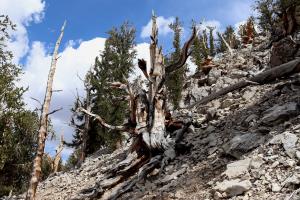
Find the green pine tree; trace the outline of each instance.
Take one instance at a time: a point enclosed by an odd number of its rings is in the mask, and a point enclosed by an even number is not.
[[[30,176],[33,156],[36,148],[37,132],[39,122],[37,113],[25,109],[25,104],[22,99],[22,97],[26,89],[19,87],[15,84],[19,79],[19,77],[22,72],[20,67],[13,64],[12,61],[13,56],[11,52],[7,50],[6,44],[9,38],[8,32],[12,29],[13,31],[15,27],[7,16],[0,16],[0,196],[7,195],[11,189],[14,193],[24,191],[27,187]]]
[[[185,66],[171,74],[166,81],[166,85],[168,90],[168,95],[175,109],[179,107],[179,103],[181,99],[181,94],[183,87],[184,82],[185,74],[187,67]],[[165,62],[168,63],[176,62],[179,58],[181,53],[181,44],[180,42],[182,29],[182,25],[177,16],[175,22],[169,25],[169,27],[173,30],[174,34],[173,43],[174,52],[170,55],[170,57],[165,59]]]
[[[214,36],[213,34],[215,27],[207,27],[209,30],[209,45],[210,43],[209,48],[209,50],[210,56],[214,56],[215,55],[215,51]]]
[[[295,6],[300,5],[300,1],[298,0],[257,0],[255,4],[255,9],[257,10],[258,14],[258,24],[263,31],[264,32],[269,32],[273,35],[276,34],[276,29],[281,26],[283,22],[282,19],[288,8],[295,8]]]
[[[109,87],[109,83],[117,81],[126,82],[133,70],[134,65],[133,61],[136,55],[136,51],[134,50],[135,44],[135,28],[128,23],[124,23],[120,28],[114,28],[108,32],[109,36],[105,43],[105,48],[99,58],[96,58],[92,76],[91,77],[91,83],[93,92],[92,97],[93,104],[92,108],[92,112],[97,114],[104,118],[109,124],[122,124],[127,114],[127,101],[121,100],[116,100],[125,95],[124,91],[118,90],[113,90]],[[105,145],[110,147],[113,149],[117,147],[122,139],[120,132],[107,130],[100,126],[98,122],[92,121],[91,124],[89,134],[89,142],[87,146],[87,153],[91,153],[97,150],[101,146]]]

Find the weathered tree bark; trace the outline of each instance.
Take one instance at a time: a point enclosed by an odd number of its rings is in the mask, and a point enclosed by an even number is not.
[[[294,60],[279,66],[272,68],[254,76],[246,80],[241,81],[237,83],[222,89],[206,97],[205,97],[191,105],[185,108],[186,109],[190,109],[196,106],[202,105],[207,103],[224,95],[228,93],[245,87],[254,84],[265,84],[278,78],[293,75],[291,74],[299,73],[300,71],[300,58]]]
[[[33,170],[31,179],[29,187],[27,194],[26,199],[30,199],[32,200],[36,198],[36,190],[41,177],[41,170],[42,158],[44,153],[45,143],[47,136],[48,120],[49,110],[52,94],[52,88],[54,76],[56,68],[56,64],[58,59],[57,54],[58,56],[58,50],[64,33],[64,29],[66,25],[65,21],[62,27],[60,35],[56,43],[53,54],[49,73],[48,78],[45,96],[41,115],[40,120],[40,125],[38,133],[39,137],[38,142],[38,146],[36,156],[34,160],[33,166]]]
[[[167,133],[167,129],[172,129],[176,130],[174,123],[170,122],[170,118],[166,106],[166,94],[165,81],[167,76],[171,73],[181,68],[185,64],[187,59],[190,54],[189,49],[196,35],[196,29],[193,27],[193,33],[189,40],[183,46],[179,60],[175,63],[168,66],[164,66],[164,58],[162,54],[162,49],[158,47],[158,31],[156,23],[156,17],[152,15],[152,29],[150,49],[150,72],[147,71],[147,64],[145,60],[139,60],[138,65],[148,81],[148,92],[142,89],[134,90],[129,82],[123,83],[117,82],[111,83],[111,87],[121,89],[126,91],[128,95],[130,113],[130,117],[127,123],[120,126],[109,125],[99,116],[83,108],[79,108],[78,111],[83,112],[94,118],[105,128],[129,132],[133,138],[133,140],[128,157],[125,161],[121,163],[106,176],[110,179],[104,179],[93,188],[91,193],[87,195],[85,193],[84,198],[89,198],[100,197],[104,199],[114,199],[131,188],[137,181],[144,177],[155,168],[159,166],[162,160],[169,160],[164,158],[166,149],[175,151],[175,138],[171,138]],[[177,128],[184,128],[184,126],[177,126]],[[135,174],[139,171],[138,175]]]

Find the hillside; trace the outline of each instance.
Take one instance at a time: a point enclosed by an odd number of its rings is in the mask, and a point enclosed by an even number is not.
[[[240,90],[232,92],[220,98],[192,110],[182,109],[174,113],[177,119],[192,119],[192,123],[180,144],[186,147],[174,160],[167,164],[161,174],[157,168],[149,174],[146,180],[138,182],[130,191],[122,195],[117,199],[201,199],[209,200],[225,198],[235,200],[260,200],[264,199],[289,200],[295,200],[300,198],[296,193],[300,183],[300,169],[298,165],[300,161],[300,145],[298,141],[300,134],[300,98],[300,77],[296,75],[291,77],[283,78],[264,85],[252,85]],[[265,49],[268,39],[260,35],[252,45],[247,45],[231,54],[227,53],[216,56],[213,62],[217,67],[213,68],[207,76],[196,74],[188,78],[183,94],[186,106],[212,93],[241,80],[259,73],[268,65],[270,57],[270,49]],[[112,153],[108,152],[104,149],[87,158],[82,167],[66,172],[60,172],[52,175],[38,186],[38,199],[48,200],[69,199],[91,199],[97,184],[105,178],[104,174],[125,158],[129,146],[125,144],[122,148]],[[103,195],[101,199],[107,199]]]

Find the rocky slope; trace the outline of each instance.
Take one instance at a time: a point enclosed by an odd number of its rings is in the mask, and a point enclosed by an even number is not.
[[[298,76],[281,79],[267,85],[253,85],[226,95],[203,106],[189,110],[183,109],[174,113],[177,118],[193,118],[193,124],[183,139],[182,144],[189,147],[164,168],[163,173],[159,174],[159,169],[153,171],[144,182],[140,182],[129,192],[121,196],[120,199],[188,199],[211,200],[215,199],[250,200],[294,200],[300,198],[297,193],[300,183],[300,80]],[[197,74],[189,79],[184,90],[182,106],[188,105],[199,99],[225,87],[241,80],[245,77],[250,77],[265,69],[269,62],[270,52],[264,49],[265,38],[261,37],[256,39],[257,45],[249,45],[237,51],[232,55],[227,54],[219,55],[214,61],[217,67],[213,68],[207,76]],[[101,150],[87,159],[80,169],[75,169],[69,172],[61,172],[53,175],[39,185],[38,192],[38,199],[85,199],[77,194],[81,191],[88,193],[92,192],[89,188],[95,185],[107,169],[111,168],[126,157],[126,147],[110,154]]]

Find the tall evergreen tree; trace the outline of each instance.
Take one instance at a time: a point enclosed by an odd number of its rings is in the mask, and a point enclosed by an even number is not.
[[[135,29],[127,21],[119,28],[114,28],[108,32],[109,36],[105,43],[105,48],[100,57],[95,60],[94,72],[91,78],[91,83],[93,92],[92,99],[93,103],[92,112],[101,115],[109,124],[119,124],[124,122],[125,117],[127,114],[127,102],[117,100],[125,95],[124,91],[112,90],[109,87],[109,83],[118,81],[125,82],[133,71],[134,64],[133,61],[136,55],[136,50],[134,50],[135,44]],[[92,122],[89,134],[90,140],[93,140],[94,146],[88,146],[88,153],[95,151],[98,147],[96,146],[105,145],[113,148],[117,148],[122,139],[120,133],[116,131],[108,131],[96,122]]]
[[[201,65],[203,61],[202,48],[201,50],[202,46],[201,44],[202,42],[198,35],[197,35],[194,40],[193,43],[192,48],[191,46],[192,51],[191,58],[192,62],[194,62],[198,69],[196,70],[200,70]]]
[[[213,33],[215,29],[215,27],[208,27],[210,26],[206,27],[209,29],[209,48],[210,56],[214,56],[215,54],[215,50],[214,37]]]
[[[73,139],[71,143],[65,142],[64,140],[64,144],[77,150],[76,153],[74,153],[73,157],[72,162],[68,163],[71,165],[75,160],[77,161],[76,166],[80,166],[84,160],[86,156],[88,149],[87,144],[88,144],[92,145],[93,143],[94,142],[90,141],[89,133],[91,121],[89,116],[85,114],[76,111],[81,107],[89,111],[91,111],[92,102],[91,98],[91,92],[92,88],[91,83],[91,75],[92,75],[91,71],[88,71],[83,82],[84,82],[85,94],[86,94],[84,98],[80,98],[79,94],[78,93],[73,107],[71,108],[72,116],[70,124],[74,129]]]
[[[30,177],[32,161],[36,147],[36,141],[37,139],[36,134],[38,126],[38,117],[37,113],[25,109],[25,105],[22,99],[22,97],[26,89],[21,87],[17,87],[15,83],[19,80],[19,75],[22,73],[21,68],[12,63],[13,53],[7,50],[6,44],[9,37],[8,32],[12,29],[14,30],[15,26],[9,19],[7,16],[0,16],[0,196],[7,195],[9,191],[18,192],[24,191],[26,188]]]
[[[271,36],[277,35],[282,33],[278,33],[278,28],[286,28],[289,26],[287,18],[295,18],[287,15],[292,15],[295,13],[292,13],[294,8],[298,5],[300,5],[300,1],[298,0],[257,0],[255,6],[255,7],[258,12],[258,23],[263,32],[271,33]]]
[[[168,90],[168,95],[175,109],[179,107],[179,103],[181,99],[181,94],[183,87],[185,75],[187,68],[186,66],[174,72],[170,75],[166,81],[166,85]],[[179,59],[181,52],[181,44],[180,40],[181,40],[182,25],[177,16],[175,22],[169,25],[169,27],[173,30],[174,34],[173,43],[174,52],[170,55],[170,57],[166,59],[166,62],[169,63],[175,62]]]
[[[202,51],[202,54],[204,58],[207,58],[209,54],[208,42],[208,38],[207,31],[205,28],[202,32],[202,35],[198,36],[200,37],[200,40],[202,40],[202,49],[201,47]]]
[[[72,143],[67,145],[75,146],[76,152],[69,163],[71,165],[78,161],[82,155],[81,149],[85,139],[85,147],[83,150],[85,154],[90,154],[98,150],[102,146],[106,146],[112,149],[117,148],[122,139],[120,132],[107,130],[97,122],[89,119],[87,119],[87,115],[76,111],[78,107],[86,108],[88,104],[91,104],[91,112],[101,115],[109,124],[119,124],[124,122],[125,117],[127,114],[127,101],[122,101],[123,94],[125,95],[124,91],[112,90],[109,83],[118,81],[125,82],[133,71],[134,64],[133,61],[136,55],[135,44],[135,30],[133,26],[126,22],[118,28],[113,28],[108,33],[109,36],[106,41],[104,50],[99,57],[97,57],[91,73],[88,77],[90,84],[88,92],[89,92],[90,100],[87,99],[87,97],[80,101],[77,99],[73,108],[74,116],[73,120],[71,122],[76,129]],[[90,121],[88,131],[85,130],[86,120]],[[87,135],[83,136],[83,132],[87,131]]]

